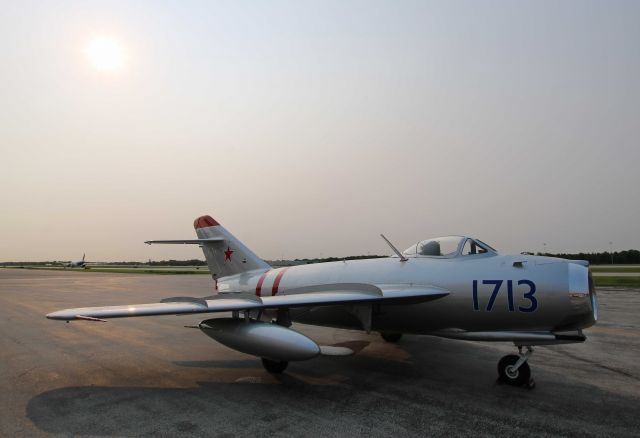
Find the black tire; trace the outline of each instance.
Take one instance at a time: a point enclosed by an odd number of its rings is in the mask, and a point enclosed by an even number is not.
[[[401,339],[403,335],[402,333],[385,332],[381,332],[380,334],[383,339],[387,342],[394,343],[398,342]]]
[[[269,373],[276,374],[280,374],[286,369],[288,365],[288,361],[276,361],[264,358],[262,358],[262,363],[264,367]]]
[[[520,358],[518,355],[506,355],[498,362],[498,369],[499,379],[503,382],[516,386],[521,386],[526,385],[530,382],[531,373],[530,368],[527,362],[523,363],[517,370],[513,371],[511,369]]]

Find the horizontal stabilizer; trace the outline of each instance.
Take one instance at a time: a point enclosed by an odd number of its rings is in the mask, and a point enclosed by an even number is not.
[[[154,244],[207,244],[211,244],[224,241],[225,239],[221,237],[211,237],[213,238],[197,239],[170,240],[153,240],[145,241],[144,243],[149,245]]]
[[[376,285],[360,284],[336,284],[301,288],[289,291],[284,295],[261,297],[244,293],[226,293],[204,298],[178,297],[166,299],[158,303],[67,309],[48,314],[46,318],[61,320],[76,320],[79,316],[95,318],[110,318],[161,315],[223,312],[295,307],[313,307],[344,304],[374,302],[404,302],[427,301],[440,298],[450,294],[445,289],[429,286]]]

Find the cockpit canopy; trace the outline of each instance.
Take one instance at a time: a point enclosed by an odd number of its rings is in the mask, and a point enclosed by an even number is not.
[[[446,236],[421,241],[403,251],[403,255],[409,257],[436,257],[451,258],[460,256],[481,255],[496,255],[497,251],[493,248],[480,240],[463,236]]]

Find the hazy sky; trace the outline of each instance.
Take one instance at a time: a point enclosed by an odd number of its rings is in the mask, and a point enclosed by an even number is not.
[[[505,252],[548,251],[608,250],[611,240],[615,249],[640,248],[640,1],[636,1],[441,1],[320,1],[4,2],[0,16],[0,261],[86,258],[97,261],[203,257],[198,247],[143,245],[147,238],[194,238],[193,219],[209,213],[264,258],[390,253],[378,234],[383,231],[401,249],[420,239],[447,234],[471,234]],[[116,72],[99,71],[87,60],[86,47],[97,35],[117,40],[125,52],[124,68]]]

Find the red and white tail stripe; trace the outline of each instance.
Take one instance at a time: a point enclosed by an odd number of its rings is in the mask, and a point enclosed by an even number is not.
[[[263,287],[265,286],[265,280],[267,283],[271,282],[271,295],[274,296],[277,294],[283,277],[285,273],[290,267],[283,267],[285,268],[267,270],[262,274],[258,280],[255,293],[258,297],[262,296]]]

